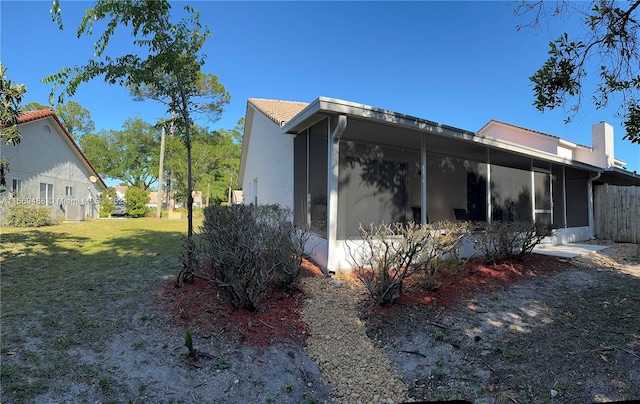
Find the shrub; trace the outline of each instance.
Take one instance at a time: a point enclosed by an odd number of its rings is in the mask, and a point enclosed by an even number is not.
[[[193,206],[192,210],[193,218],[196,219],[202,219],[204,216],[204,208],[197,206]],[[188,209],[185,207],[181,207],[174,209],[174,211],[181,212],[185,215],[183,216],[186,217],[188,213]]]
[[[201,227],[199,254],[209,268],[209,273],[198,273],[194,275],[212,282],[223,289],[229,296],[234,307],[255,311],[260,308],[260,302],[271,288],[280,287],[289,287],[300,271],[304,248],[308,235],[306,230],[294,226],[289,219],[291,212],[276,205],[253,206],[241,205],[232,206],[211,206],[204,209],[204,221]]]
[[[550,226],[527,222],[506,222],[497,221],[493,222],[480,224],[477,230],[473,233],[474,241],[478,249],[484,255],[486,264],[500,264],[510,257],[514,257],[520,261],[522,261],[526,255],[531,253],[534,247],[542,241],[542,239],[553,234],[552,228]]]
[[[130,216],[136,218],[145,216],[148,209],[146,205],[149,201],[149,197],[147,191],[137,187],[129,187],[125,194],[125,212]]]
[[[386,224],[371,226],[367,229],[360,227],[362,242],[358,247],[348,249],[352,264],[355,266],[358,279],[363,283],[376,303],[380,305],[393,304],[404,294],[404,281],[414,274],[423,273],[428,283],[432,283],[444,258],[452,258],[457,259],[462,240],[467,233],[467,224],[441,222],[436,224],[395,223],[390,225]]]
[[[53,225],[56,222],[53,217],[50,208],[43,206],[38,206],[23,204],[17,204],[10,207],[5,218],[5,224],[9,226],[20,227],[37,227]]]
[[[115,204],[111,198],[116,196],[115,189],[113,188],[109,188],[103,191],[100,195],[99,216],[102,217],[109,217],[114,213],[115,209]]]

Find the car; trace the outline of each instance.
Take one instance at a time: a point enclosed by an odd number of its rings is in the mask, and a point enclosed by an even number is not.
[[[120,203],[117,203],[115,206],[114,213],[113,211],[113,216],[124,216],[125,214],[125,209],[124,204]]]

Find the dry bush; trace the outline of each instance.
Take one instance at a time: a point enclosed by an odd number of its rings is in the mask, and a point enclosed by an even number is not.
[[[474,242],[479,250],[484,255],[486,264],[499,264],[504,262],[507,258],[514,257],[522,261],[526,255],[531,253],[534,247],[542,241],[542,239],[553,234],[552,228],[550,226],[527,222],[506,222],[496,221],[494,222],[478,224],[476,229],[473,233]]]
[[[422,225],[413,223],[405,223],[383,224],[376,226],[371,225],[367,230],[360,226],[360,235],[363,242],[357,247],[348,247],[348,252],[352,263],[356,269],[356,274],[358,278],[365,286],[376,303],[380,305],[393,304],[401,297],[404,291],[404,281],[414,274],[423,273],[428,283],[432,283],[444,258],[451,258],[458,259],[462,240],[467,233],[468,224],[464,223],[439,222],[438,223]]]
[[[244,205],[224,206],[212,206],[204,209],[204,219],[199,240],[199,256],[206,269],[195,272],[195,276],[205,279],[217,285],[227,293],[234,307],[254,311],[260,309],[260,303],[270,288],[289,287],[300,271],[305,245],[308,235],[306,229],[298,228],[291,223],[289,211],[276,205],[251,206]]]

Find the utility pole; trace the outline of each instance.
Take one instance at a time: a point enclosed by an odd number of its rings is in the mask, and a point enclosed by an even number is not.
[[[166,200],[166,204],[168,211],[172,211],[173,209],[170,198],[171,198],[171,172],[170,167],[167,171],[167,179]],[[173,138],[174,132],[174,116],[175,114],[172,110],[171,114],[172,118],[171,119],[170,134],[171,138]],[[169,159],[171,156],[169,152],[169,154]]]
[[[161,218],[162,202],[162,197],[163,175],[163,171],[165,148],[165,130],[164,126],[162,127],[161,138],[160,156],[159,165],[158,187],[157,198],[157,210],[156,215],[158,219]]]

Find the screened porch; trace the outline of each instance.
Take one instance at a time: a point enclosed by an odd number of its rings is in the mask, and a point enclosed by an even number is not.
[[[449,128],[433,128],[423,131],[350,117],[343,135],[333,146],[338,150],[336,240],[356,239],[359,234],[359,227],[387,223],[411,221],[425,223],[447,220],[496,221],[532,221],[549,224],[557,228],[588,226],[588,171],[534,158],[474,141],[473,134],[453,131]],[[313,234],[326,239],[328,232],[327,216],[330,188],[329,184],[331,153],[329,149],[332,118],[326,117],[297,135],[294,140],[294,218],[296,224],[309,226]]]

